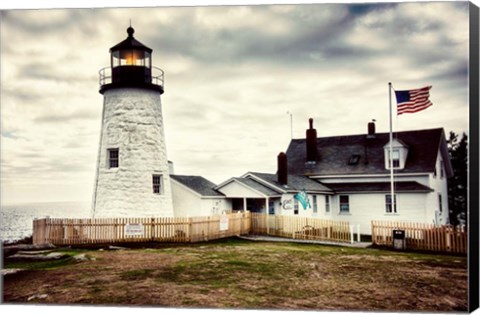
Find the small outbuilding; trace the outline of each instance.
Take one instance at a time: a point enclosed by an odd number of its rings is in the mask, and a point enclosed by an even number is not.
[[[176,217],[186,217],[207,216],[221,214],[232,209],[231,202],[224,194],[214,189],[215,184],[201,176],[179,175],[170,175],[173,199],[174,212]]]

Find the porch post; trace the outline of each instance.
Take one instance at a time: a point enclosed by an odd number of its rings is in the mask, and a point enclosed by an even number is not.
[[[245,212],[247,209],[247,205],[246,198],[243,198],[243,206]]]
[[[269,235],[269,211],[268,207],[269,203],[269,199],[267,196],[265,200],[266,204],[266,219],[267,231],[267,235]]]

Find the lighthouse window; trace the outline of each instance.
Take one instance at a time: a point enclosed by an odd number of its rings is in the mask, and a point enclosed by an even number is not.
[[[147,52],[145,52],[144,66],[148,68],[151,68],[151,58],[149,53]]]
[[[153,193],[156,194],[162,194],[162,184],[161,186],[162,180],[162,175],[153,175]]]
[[[119,149],[117,148],[113,149],[109,149],[107,150],[108,158],[108,167],[111,168],[118,168],[119,166]]]

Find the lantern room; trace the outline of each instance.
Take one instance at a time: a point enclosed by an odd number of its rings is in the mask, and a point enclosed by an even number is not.
[[[141,87],[156,90],[163,94],[163,70],[152,66],[152,50],[135,39],[133,35],[135,30],[130,26],[127,30],[128,37],[125,40],[110,48],[110,66],[100,70],[100,94],[108,89],[118,87]]]

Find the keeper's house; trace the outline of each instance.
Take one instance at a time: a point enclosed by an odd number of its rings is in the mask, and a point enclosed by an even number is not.
[[[232,178],[214,188],[232,202],[233,209],[247,209],[253,211],[281,215],[293,215],[347,221],[354,225],[360,225],[362,234],[371,234],[370,228],[372,220],[406,221],[442,224],[449,223],[447,180],[453,173],[444,132],[442,128],[399,132],[394,133],[392,142],[394,177],[394,197],[392,203],[390,179],[390,151],[389,133],[376,133],[374,123],[369,123],[367,134],[317,138],[312,119],[305,139],[292,139],[286,153],[278,156],[278,174],[267,174],[250,172],[239,178]]]

